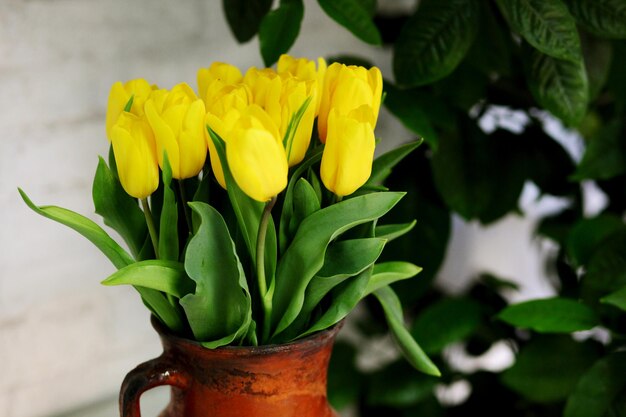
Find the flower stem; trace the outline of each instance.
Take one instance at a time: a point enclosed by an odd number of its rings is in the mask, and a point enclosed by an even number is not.
[[[188,229],[190,235],[193,232],[191,218],[190,216],[189,207],[187,203],[188,202],[184,188],[183,180],[179,179],[178,182],[180,195],[182,204],[183,204],[183,209]]]
[[[159,259],[158,242],[158,237],[155,226],[153,218],[147,199],[141,199],[141,203],[146,221],[154,250],[156,259]]]
[[[272,302],[271,297],[267,297],[267,291],[268,293],[265,271],[265,244],[268,224],[271,216],[271,211],[276,201],[276,197],[273,197],[265,206],[260,222],[256,245],[256,266],[259,291],[263,305],[264,312],[263,329],[263,336],[262,341],[265,343],[269,339],[271,314],[272,308]]]

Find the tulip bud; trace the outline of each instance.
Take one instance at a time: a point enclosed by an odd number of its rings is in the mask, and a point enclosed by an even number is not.
[[[382,90],[382,76],[380,71],[377,67],[373,67],[369,70],[358,66],[348,66],[338,63],[333,63],[327,68],[318,120],[318,131],[321,141],[326,142],[328,118],[332,109],[336,109],[340,115],[347,115],[351,111],[363,105],[369,106],[373,111],[374,126],[377,119],[381,102]]]
[[[159,165],[163,168],[163,153],[167,152],[168,159],[172,170],[172,176],[177,179],[182,179],[194,177],[202,170],[206,157],[206,140],[204,135],[205,125],[205,108],[204,104],[187,84],[181,83],[174,87],[171,91],[163,90],[156,91],[146,103],[145,108],[146,115],[155,135],[157,154]]]
[[[119,178],[124,190],[130,195],[136,198],[143,199],[152,194],[159,185],[159,172],[156,154],[156,147],[153,133],[145,119],[128,112],[122,112],[111,129],[111,140]]]
[[[324,84],[324,78],[327,66],[326,62],[323,58],[319,57],[317,61],[317,69],[314,61],[311,61],[305,58],[295,58],[285,54],[280,56],[277,65],[277,71],[279,75],[289,74],[300,80],[307,81],[316,81],[318,94],[314,104],[315,110],[315,116],[318,116],[322,96],[320,93]]]
[[[197,79],[199,90],[199,94],[208,109],[214,98],[214,94],[220,91],[224,86],[233,85],[240,83],[243,77],[239,69],[232,65],[225,63],[215,62],[208,68],[203,68],[198,71],[197,75]]]
[[[375,144],[374,130],[372,125],[375,119],[375,115],[369,106],[364,105],[352,111],[347,115],[343,115],[336,109],[332,109],[328,118],[328,132],[322,158],[320,170],[321,178],[326,188],[341,197],[351,194],[364,184],[370,177],[374,154]]]
[[[277,195],[287,186],[288,174],[288,166],[286,154],[274,123],[264,110],[256,105],[251,105],[242,115],[228,135],[226,141],[226,156],[231,173],[239,188],[250,197],[261,202],[265,202]]]
[[[140,117],[144,116],[144,104],[156,86],[152,86],[144,79],[137,79],[128,81],[124,84],[117,82],[112,85],[109,95],[107,108],[106,121],[106,131],[107,137],[111,142],[111,130],[124,110],[131,97],[133,98],[132,107],[129,109],[130,113],[134,114]]]
[[[244,77],[244,83],[249,86],[252,93],[254,103],[263,108],[278,127],[280,135],[287,153],[288,161],[290,167],[295,165],[302,161],[310,142],[315,116],[315,105],[317,98],[317,80],[303,81],[288,73],[280,75],[271,69],[259,70],[255,68],[251,68]],[[308,103],[297,125],[290,128],[290,124],[294,116],[306,103]]]

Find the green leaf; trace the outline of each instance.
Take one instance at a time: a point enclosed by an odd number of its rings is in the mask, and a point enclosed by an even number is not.
[[[613,120],[601,128],[593,137],[589,138],[583,159],[578,166],[572,178],[579,181],[585,179],[609,179],[622,174],[626,172],[626,140],[625,131],[621,120]]]
[[[626,3],[621,0],[565,0],[571,13],[580,25],[592,34],[605,38],[626,39]]]
[[[210,185],[212,181],[212,177],[209,171],[211,168],[205,166],[202,178],[194,194],[192,201],[196,201],[203,202],[209,204],[210,189]]]
[[[36,206],[29,198],[24,191],[18,188],[19,193],[24,201],[32,210],[41,215],[71,228],[85,237],[95,245],[113,264],[118,269],[122,268],[134,262],[133,258],[99,226],[91,220],[81,215],[69,210],[55,206]]]
[[[289,235],[293,236],[301,223],[305,218],[317,211],[321,209],[321,204],[314,189],[306,179],[300,178],[296,183],[293,193],[293,214],[290,219]]]
[[[468,120],[459,130],[442,138],[438,151],[433,155],[432,164],[435,183],[447,205],[467,220],[477,218],[483,223],[489,223],[498,219],[516,208],[528,171],[521,149],[523,142],[518,136],[500,129],[489,135],[484,134],[473,122]]]
[[[587,74],[582,60],[572,61],[560,59],[544,54],[524,43],[522,48],[528,86],[533,96],[538,103],[566,123],[572,125],[578,124],[585,115],[589,99],[589,92]]]
[[[379,31],[373,21],[370,13],[361,0],[317,0],[320,6],[328,16],[347,29],[357,37],[368,44],[376,45],[380,45],[382,41]]]
[[[167,155],[164,155],[164,161],[162,173],[162,179],[164,187],[162,208],[160,217],[159,240],[159,255],[161,259],[178,261],[179,257],[178,219],[178,211],[175,194],[171,187],[172,177],[172,173],[170,164]]]
[[[426,85],[445,77],[451,73],[463,59],[473,42],[479,23],[479,10],[478,1],[472,0],[422,0],[419,5],[417,12],[406,22],[395,44],[393,62],[394,73],[399,84],[414,86]]]
[[[371,406],[383,406],[390,407],[394,409],[408,407],[420,403],[430,396],[437,385],[440,381],[436,378],[416,372],[413,368],[408,367],[401,361],[397,361],[379,371],[372,374],[369,379],[370,383],[368,387],[366,398],[367,404]]]
[[[422,144],[423,140],[418,140],[400,146],[377,157],[372,164],[372,172],[367,182],[370,185],[381,185],[391,173],[394,166],[395,166],[400,162],[408,155]]]
[[[502,374],[501,379],[506,386],[533,402],[540,403],[550,403],[564,400],[573,390],[581,376],[597,358],[597,352],[594,346],[587,342],[582,343],[574,341],[568,336],[545,336],[534,338],[522,347],[514,365]]]
[[[391,241],[395,239],[404,235],[412,230],[415,226],[417,222],[414,219],[412,222],[399,224],[393,224],[377,225],[375,228],[375,237],[382,238]]]
[[[448,298],[440,301],[423,310],[416,318],[410,332],[428,354],[435,354],[440,352],[448,345],[468,338],[485,320],[483,310],[480,304],[475,300],[463,298],[456,299]]]
[[[409,262],[398,261],[393,262],[385,262],[374,265],[373,271],[364,295],[364,297],[383,287],[398,281],[414,277],[416,275],[423,269]]]
[[[259,30],[259,38],[261,54],[264,62],[266,66],[270,66],[277,61],[281,54],[288,52],[295,41],[298,35],[304,14],[304,8],[302,0],[281,0],[279,7],[266,15],[261,22]]]
[[[344,232],[355,226],[377,219],[390,210],[402,197],[405,193],[379,192],[351,198],[317,211],[303,220],[292,242],[285,252],[278,266],[274,299],[272,321],[276,327],[275,334],[279,333],[295,320],[299,313],[303,304],[306,287],[315,274],[322,268],[326,249],[330,242]]]
[[[418,370],[429,375],[436,376],[442,375],[439,370],[424,352],[405,327],[403,316],[402,307],[397,296],[390,287],[383,287],[373,293],[380,303],[383,308],[388,325],[396,343],[409,363]]]
[[[509,306],[500,312],[497,316],[497,318],[513,326],[523,328],[528,328],[541,333],[568,333],[590,329],[599,324],[599,318],[593,309],[579,302],[569,299],[556,297],[545,299],[533,300]]]
[[[625,286],[619,290],[612,293],[604,297],[600,301],[603,303],[612,305],[619,308],[624,311],[626,311],[626,286]]]
[[[128,285],[143,287],[152,289],[166,293],[178,298],[181,298],[195,290],[195,284],[187,276],[185,272],[184,267],[180,262],[164,260],[147,260],[131,264],[119,270],[104,280],[102,284],[107,286]]]
[[[251,301],[245,276],[227,227],[220,213],[205,203],[193,202],[189,204],[193,211],[196,232],[189,242],[185,257],[185,269],[188,275],[196,284],[195,292],[184,297],[180,302],[184,309],[195,338],[199,341],[204,342],[204,346],[212,348],[228,344],[246,335],[251,321]]]
[[[342,320],[354,309],[364,296],[364,292],[371,276],[371,266],[364,271],[355,276],[351,277],[337,286],[332,291],[330,305],[326,308],[321,316],[316,320],[312,326],[298,336],[298,339],[330,327]]]
[[[412,90],[405,90],[399,89],[389,82],[385,82],[384,90],[386,93],[386,97],[384,104],[390,112],[394,114],[403,124],[405,127],[421,137],[435,150],[437,149],[438,137],[437,133],[432,124],[426,107],[428,105],[417,98]]]
[[[614,215],[606,214],[602,214],[594,218],[584,219],[577,222],[571,230],[567,238],[566,245],[567,253],[576,265],[585,265],[589,260],[595,251],[598,245],[610,235],[624,228],[625,226],[621,219]]]
[[[607,412],[610,408],[613,401],[624,395],[626,388],[626,356],[626,352],[618,352],[609,355],[597,361],[581,378],[573,391],[567,400],[564,411],[563,417],[600,417],[607,416]]]
[[[223,0],[222,3],[226,19],[232,32],[239,43],[243,43],[249,41],[257,32],[263,17],[267,14],[271,7],[273,2],[272,0]]]
[[[626,229],[613,234],[603,241],[596,249],[588,262],[586,274],[583,277],[581,283],[581,293],[586,301],[593,303],[601,297],[618,290],[626,285]]]
[[[143,213],[139,207],[136,199],[127,194],[122,187],[117,177],[107,166],[105,161],[100,157],[93,184],[92,193],[96,213],[103,217],[104,223],[112,228],[119,233],[126,243],[134,257],[137,258],[145,241],[148,232],[145,219]]]
[[[341,341],[337,341],[334,345],[328,369],[328,383],[327,387],[328,395],[328,399],[333,408],[337,410],[341,410],[351,404],[355,403],[359,396],[362,383],[363,377],[356,367],[356,350],[353,346]]]
[[[613,48],[610,41],[599,39],[585,34],[581,34],[581,39],[585,66],[588,78],[590,103],[597,98],[602,91],[608,79],[613,57]]]
[[[496,0],[499,8],[513,29],[535,48],[545,54],[554,58],[576,62],[581,62],[581,48],[575,21],[564,3],[560,0]]]

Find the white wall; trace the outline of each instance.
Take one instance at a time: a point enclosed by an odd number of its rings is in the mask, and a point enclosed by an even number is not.
[[[0,416],[25,417],[47,416],[115,394],[127,370],[160,353],[159,343],[148,323],[148,313],[131,288],[104,288],[98,283],[114,269],[91,244],[73,231],[34,214],[20,200],[15,187],[21,186],[37,204],[52,204],[69,208],[96,220],[91,199],[91,183],[99,155],[106,155],[108,145],[103,131],[107,92],[114,81],[143,77],[165,88],[183,80],[195,85],[196,69],[222,59],[243,68],[262,65],[256,40],[244,46],[237,45],[225,24],[219,0],[0,0],[0,362]],[[292,55],[311,57],[349,52],[369,56],[390,76],[389,52],[366,46],[329,20],[319,9],[315,0],[306,0],[306,21]],[[486,261],[476,259],[476,251],[468,252],[477,238],[460,240],[453,247],[452,266],[446,268],[448,282],[468,275],[458,259],[471,260],[472,268],[484,269]],[[536,261],[525,259],[539,251],[529,243],[532,221],[515,220],[519,235],[507,250],[521,250],[520,260],[537,278],[540,274]],[[378,135],[395,143],[412,138],[397,121],[382,116]],[[516,269],[504,266],[504,274],[515,278]],[[456,222],[458,229],[466,228],[462,222]],[[485,258],[497,259],[491,251]]]

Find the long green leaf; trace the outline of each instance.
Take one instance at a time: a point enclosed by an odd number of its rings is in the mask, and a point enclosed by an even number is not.
[[[179,259],[178,217],[178,209],[174,192],[171,187],[172,177],[172,173],[170,164],[167,155],[164,155],[164,161],[162,175],[164,190],[162,207],[160,219],[159,238],[159,254],[161,259],[176,261]]]
[[[246,335],[251,321],[251,301],[244,272],[226,224],[220,213],[205,203],[193,202],[189,204],[193,211],[196,232],[189,242],[185,257],[185,269],[188,275],[196,284],[195,292],[184,297],[180,302],[184,309],[195,338],[209,346],[214,347],[229,343]]]
[[[393,240],[404,235],[409,232],[414,228],[417,223],[416,220],[414,220],[408,223],[399,224],[395,224],[377,225],[375,229],[375,236],[379,238],[383,238],[389,241]]]
[[[259,32],[259,39],[261,52],[265,65],[269,67],[278,60],[281,54],[288,52],[291,47],[294,43],[299,33],[301,24],[304,14],[304,6],[302,0],[281,0],[279,7],[265,15],[260,25]]]
[[[612,293],[604,297],[600,301],[603,303],[612,305],[619,308],[623,311],[626,311],[626,286],[619,290]]]
[[[421,138],[419,140],[405,144],[383,154],[375,159],[372,165],[372,172],[367,182],[367,184],[381,185],[391,173],[394,166],[401,162],[404,158],[416,149],[424,142]]]
[[[580,122],[586,113],[589,97],[588,81],[586,71],[582,60],[572,61],[554,58],[524,44],[523,51],[527,83],[532,94],[539,104],[567,123],[574,125]]]
[[[93,184],[92,191],[92,195],[96,213],[102,216],[105,224],[117,231],[127,244],[133,256],[137,259],[143,245],[147,236],[148,231],[143,213],[139,207],[136,199],[127,194],[122,187],[117,177],[107,165],[105,161],[100,157]]]
[[[309,182],[305,178],[300,178],[296,183],[293,193],[293,214],[291,217],[289,227],[289,235],[293,236],[301,223],[304,219],[321,208],[321,203],[315,191]]]
[[[223,0],[222,3],[226,19],[232,32],[239,43],[243,43],[249,41],[258,31],[261,21],[271,8],[273,0]]]
[[[41,215],[55,221],[65,225],[73,229],[85,237],[95,245],[113,264],[118,269],[122,268],[134,262],[133,258],[99,226],[91,220],[81,215],[69,210],[55,206],[36,206],[29,198],[24,191],[18,188],[19,193],[24,201],[32,210]]]
[[[313,277],[323,266],[326,249],[331,241],[344,232],[355,226],[377,219],[386,213],[403,197],[404,193],[380,192],[351,198],[318,211],[303,220],[291,244],[285,252],[278,266],[274,298],[272,322],[276,327],[275,333],[279,333],[295,320],[301,310],[307,285]]]
[[[397,82],[402,85],[415,86],[430,84],[450,74],[463,59],[471,46],[479,25],[479,9],[477,0],[422,0],[419,5],[417,12],[405,24],[398,39],[395,44],[393,60],[393,67]]]
[[[347,29],[357,37],[368,44],[379,45],[383,42],[377,27],[373,22],[371,16],[360,0],[318,0],[319,5],[326,13],[330,17]]]
[[[193,292],[195,288],[194,282],[189,279],[185,273],[184,266],[180,263],[175,261],[161,260],[147,260],[131,264],[119,270],[104,280],[102,284],[107,286],[128,285],[143,287],[160,291],[178,298],[181,298],[188,294]]]
[[[386,319],[390,330],[395,340],[408,362],[418,370],[429,375],[440,376],[441,374],[436,366],[423,351],[405,327],[403,317],[402,307],[398,298],[394,291],[389,287],[382,287],[373,293],[380,303],[383,308]]]
[[[497,0],[499,8],[513,29],[521,35],[530,44],[541,52],[554,58],[577,62],[581,61],[581,48],[575,21],[564,3],[560,0]]]
[[[385,286],[389,285],[395,282],[414,277],[423,269],[409,262],[395,261],[391,261],[374,265],[373,271],[364,295],[366,296]]]
[[[626,3],[622,0],[565,0],[571,13],[576,19],[578,23],[591,33],[601,37],[619,39],[626,39]]]
[[[599,324],[599,318],[593,309],[579,302],[569,299],[556,297],[547,299],[533,300],[509,306],[500,312],[496,317],[516,327],[529,328],[538,332],[547,333],[570,333],[576,331],[587,330]]]

